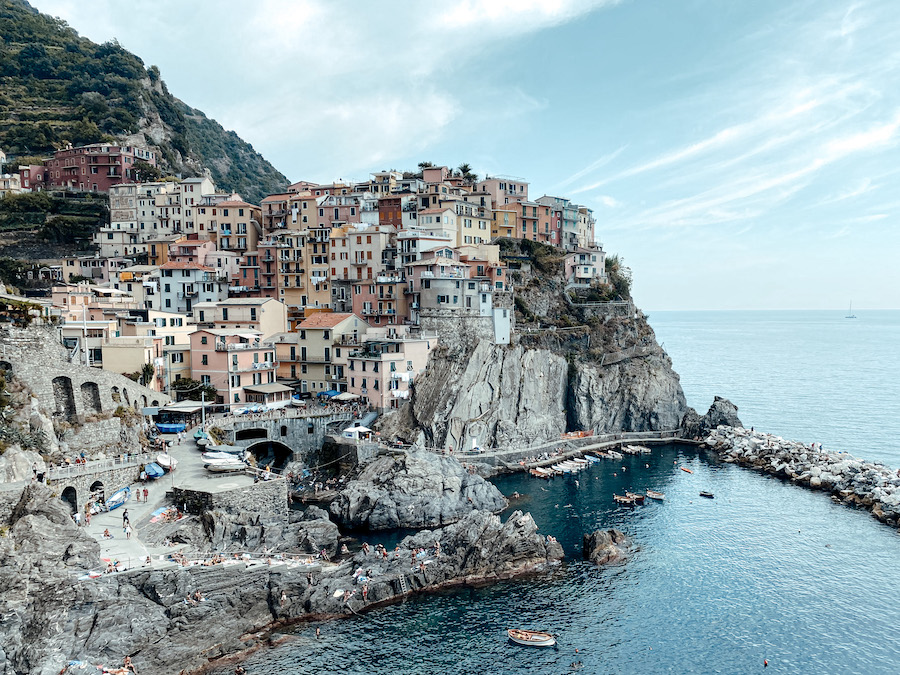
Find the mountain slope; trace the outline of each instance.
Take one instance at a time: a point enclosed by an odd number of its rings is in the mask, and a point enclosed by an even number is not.
[[[238,192],[246,199],[257,202],[267,194],[281,190],[289,182],[251,146],[213,120],[171,95],[155,66],[146,68],[140,58],[124,49],[115,41],[99,45],[79,35],[63,21],[40,13],[23,0],[0,0],[0,148],[16,156],[43,156],[70,141],[73,145],[113,140],[157,149],[162,169],[186,175],[197,175],[207,168],[219,189]]]

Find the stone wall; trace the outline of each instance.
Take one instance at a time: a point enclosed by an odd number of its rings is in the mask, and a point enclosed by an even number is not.
[[[83,513],[84,507],[91,493],[91,488],[101,483],[105,498],[109,498],[113,493],[126,486],[130,486],[139,480],[140,459],[123,466],[112,467],[106,470],[50,480],[50,488],[67,503],[71,503],[67,489],[74,490],[74,502],[79,513]],[[147,485],[150,490],[154,490],[154,482]],[[149,456],[144,460],[149,461]]]
[[[327,435],[339,431],[353,418],[348,412],[334,415],[313,415],[298,417],[279,417],[256,419],[237,419],[227,424],[216,424],[228,433],[229,441],[234,444],[249,448],[258,443],[275,442],[282,443],[294,452],[293,460],[307,464],[315,461]]]
[[[286,522],[288,518],[288,501],[287,484],[284,479],[278,478],[272,480],[262,481],[243,487],[239,487],[219,492],[208,492],[197,489],[172,488],[172,498],[174,504],[192,514],[200,514],[205,511],[218,510],[228,513],[237,514],[242,512],[259,513],[282,516]]]
[[[169,396],[146,388],[119,374],[69,362],[69,355],[59,342],[58,331],[52,327],[35,327],[26,329],[0,328],[0,363],[7,364],[13,375],[23,383],[40,402],[42,408],[56,420],[80,424],[93,415],[115,412],[119,406],[130,407],[137,411],[143,407],[166,404],[171,400]]]
[[[62,453],[79,455],[82,451],[87,455],[94,456],[101,452],[107,455],[115,455],[135,452],[140,446],[140,427],[136,424],[130,424],[124,419],[116,417],[107,418],[77,426],[73,426],[58,434]]]

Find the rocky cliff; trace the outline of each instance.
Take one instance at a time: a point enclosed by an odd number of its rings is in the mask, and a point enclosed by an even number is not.
[[[455,584],[504,578],[539,570],[563,557],[562,547],[540,535],[531,515],[515,512],[504,522],[489,513],[475,510],[453,525],[405,538],[396,554],[385,559],[361,552],[339,564],[306,564],[282,561],[248,564],[235,560],[211,566],[151,568],[81,580],[82,571],[100,566],[97,544],[72,524],[64,507],[43,485],[27,487],[21,497],[0,492],[0,525],[0,675],[58,675],[69,660],[116,666],[129,654],[139,672],[161,675],[195,671],[215,658],[253,646],[252,632],[313,616],[346,615],[412,592]],[[185,601],[186,596],[199,591],[205,599],[195,604]],[[367,588],[355,577],[359,568],[365,570]]]
[[[511,346],[498,345],[486,340],[461,341],[455,334],[433,353],[426,372],[417,379],[410,404],[384,422],[383,435],[400,437],[426,446],[469,449],[473,441],[483,448],[508,447],[552,440],[567,431],[590,430],[594,433],[677,429],[687,408],[677,373],[672,370],[670,358],[658,344],[645,316],[628,301],[614,303],[590,301],[595,289],[568,289],[562,276],[562,263],[541,248],[524,268],[514,273],[517,334]],[[520,257],[527,251],[514,250]]]
[[[423,451],[404,452],[399,451],[377,457],[365,466],[357,477],[349,482],[330,506],[331,512],[341,524],[348,528],[377,530],[420,527],[437,527],[458,521],[474,510],[498,512],[507,507],[507,501],[495,486],[478,475],[468,473],[454,458]]]

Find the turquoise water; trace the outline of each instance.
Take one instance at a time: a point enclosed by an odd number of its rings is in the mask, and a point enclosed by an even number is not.
[[[835,504],[827,496],[729,465],[694,449],[668,445],[649,456],[596,465],[579,475],[545,482],[518,475],[497,479],[500,490],[527,494],[515,507],[531,511],[542,531],[560,538],[568,557],[557,572],[540,578],[420,597],[356,618],[319,624],[323,637],[315,640],[315,625],[299,626],[285,645],[254,654],[245,665],[249,673],[566,673],[572,661],[583,661],[585,673],[763,673],[763,659],[770,663],[765,673],[900,673],[900,646],[894,630],[900,617],[893,594],[900,586],[900,537],[866,513]],[[819,313],[670,313],[651,315],[651,322],[673,357],[690,403],[704,410],[716,392],[738,403],[746,424],[840,449],[898,464],[894,441],[898,372],[889,347],[900,327],[900,313],[885,313],[878,321],[862,312],[852,328]],[[638,549],[626,564],[601,571],[579,560],[581,535],[596,528],[618,527],[634,538]],[[508,644],[503,630],[512,625],[547,629],[559,634],[559,650],[533,650]],[[625,488],[664,490],[668,499],[633,510],[614,507],[610,495]],[[715,492],[715,500],[699,499],[700,489]],[[682,464],[695,470],[691,475],[677,469]]]

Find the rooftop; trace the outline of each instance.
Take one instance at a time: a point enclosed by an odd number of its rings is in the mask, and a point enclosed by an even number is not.
[[[318,312],[305,319],[296,327],[300,329],[332,328],[347,319],[356,316],[351,313]]]

